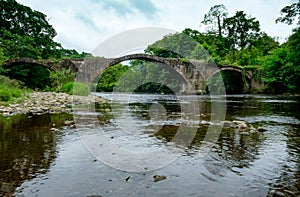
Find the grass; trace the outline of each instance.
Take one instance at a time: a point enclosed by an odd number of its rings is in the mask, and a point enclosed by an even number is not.
[[[71,95],[76,95],[85,96],[89,95],[90,91],[89,86],[83,83],[75,82],[69,82],[65,84],[64,84],[61,89],[61,91]]]
[[[12,102],[20,102],[24,96],[25,96],[28,91],[28,90],[23,89],[19,86],[22,85],[17,80],[13,80],[7,77],[0,75],[0,103],[4,105],[7,105]]]

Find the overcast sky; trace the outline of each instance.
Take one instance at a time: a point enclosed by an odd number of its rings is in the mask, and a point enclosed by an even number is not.
[[[260,22],[262,31],[266,32],[273,37],[280,37],[282,42],[291,33],[292,27],[284,24],[275,24],[275,19],[280,15],[280,11],[284,6],[292,3],[292,0],[209,0],[52,0],[48,1],[44,0],[16,0],[21,4],[29,6],[33,9],[40,11],[47,15],[50,24],[54,27],[58,34],[55,39],[62,44],[64,48],[75,49],[79,51],[91,52],[99,44],[114,35],[130,29],[145,27],[161,27],[171,29],[177,31],[181,31],[186,28],[190,28],[202,31],[206,30],[199,24],[203,20],[204,14],[208,12],[211,7],[217,4],[224,4],[228,10],[230,16],[234,15],[235,12],[241,10],[252,16],[257,18]]]

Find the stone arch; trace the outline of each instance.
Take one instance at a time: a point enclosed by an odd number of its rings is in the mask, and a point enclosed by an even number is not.
[[[22,58],[18,59],[14,59],[7,61],[3,64],[3,68],[7,70],[5,74],[7,76],[13,79],[15,79],[22,82],[22,84],[29,88],[34,89],[42,90],[48,86],[49,88],[51,85],[51,71],[56,71],[52,64],[50,63],[32,59],[28,58]]]
[[[211,73],[210,74],[207,78],[206,82],[208,82],[208,81],[211,77],[215,75],[221,71],[232,71],[240,73],[242,77],[243,78],[245,79],[244,82],[246,86],[247,91],[250,92],[250,91],[252,87],[252,79],[251,81],[252,77],[251,74],[245,71],[243,71],[243,69],[238,67],[230,66],[218,66],[218,69]]]
[[[191,62],[186,62],[179,58],[164,58],[150,55],[146,54],[133,54],[115,58],[109,58],[111,59],[102,58],[86,59],[82,61],[73,61],[78,68],[79,72],[77,76],[77,81],[86,82],[91,82],[96,78],[107,68],[121,62],[131,60],[137,59],[164,64],[169,66],[174,71],[178,74],[185,83],[183,83],[181,92],[194,92],[198,93],[201,92],[202,85],[198,85],[204,83],[204,80],[196,69],[196,68]]]
[[[17,59],[12,59],[4,62],[3,66],[5,67],[3,68],[8,68],[12,66],[23,64],[25,64],[38,65],[46,68],[50,70],[54,71],[58,70],[55,67],[53,62],[51,61],[43,61],[37,60],[30,58],[19,58]]]

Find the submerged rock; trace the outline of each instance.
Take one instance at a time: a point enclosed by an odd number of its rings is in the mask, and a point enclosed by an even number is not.
[[[245,121],[233,120],[235,121],[231,121],[237,126],[235,127],[239,130],[238,131],[244,132],[248,127]]]
[[[64,125],[69,127],[74,124],[75,124],[74,121],[70,120],[66,120],[64,123]]]
[[[56,128],[51,128],[50,131],[57,132],[60,130]]]
[[[247,122],[238,120],[233,120],[232,122],[237,125],[243,124],[247,124],[245,123]]]
[[[223,127],[234,127],[235,125],[233,122],[226,120],[223,122]]]
[[[259,127],[258,126],[257,131],[262,132],[266,131],[267,129],[263,127]]]
[[[166,179],[167,177],[163,175],[154,175],[153,178],[154,178],[154,182],[156,182],[161,181]]]

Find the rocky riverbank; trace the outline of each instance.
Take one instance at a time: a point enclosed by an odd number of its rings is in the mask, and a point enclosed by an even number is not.
[[[65,112],[70,113],[72,109],[71,108],[72,105],[88,104],[97,102],[100,103],[106,102],[102,98],[94,95],[85,96],[69,95],[64,93],[44,92],[34,92],[29,94],[27,98],[25,98],[22,102],[18,103],[12,103],[7,106],[0,105],[0,115],[7,116],[18,114],[27,114],[27,113],[40,115],[46,113],[60,113]]]

